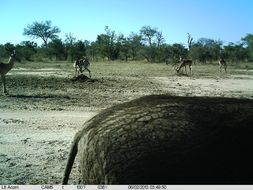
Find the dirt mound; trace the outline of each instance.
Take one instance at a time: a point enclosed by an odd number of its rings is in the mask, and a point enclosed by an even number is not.
[[[71,77],[71,81],[87,82],[92,81],[90,78],[83,74],[80,75],[76,76],[75,75],[72,79]]]

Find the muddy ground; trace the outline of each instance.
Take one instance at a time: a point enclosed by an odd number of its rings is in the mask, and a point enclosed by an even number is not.
[[[167,93],[172,95],[187,96],[213,96],[247,98],[253,99],[253,74],[252,70],[243,70],[236,73],[219,74],[214,76],[186,75],[177,75],[174,73],[167,76],[165,73],[152,75],[134,73],[123,75],[116,71],[110,74],[97,70],[91,79],[84,81],[73,81],[73,73],[67,68],[50,68],[44,69],[24,68],[20,66],[12,70],[7,76],[7,83],[9,92],[9,96],[0,95],[0,184],[60,184],[65,166],[70,145],[74,135],[81,128],[84,122],[107,107],[145,95]],[[69,184],[77,184],[79,179],[76,164],[70,178]]]

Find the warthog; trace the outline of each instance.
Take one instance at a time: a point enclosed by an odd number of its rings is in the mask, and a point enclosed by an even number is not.
[[[153,95],[144,97],[128,102],[117,105],[103,111],[85,123],[82,130],[77,133],[73,142],[64,175],[63,184],[67,184],[73,163],[78,152],[79,158],[79,168],[81,173],[80,182],[87,184],[253,184],[253,156],[252,152],[253,142],[253,100],[245,99],[202,97],[175,97],[167,95]]]

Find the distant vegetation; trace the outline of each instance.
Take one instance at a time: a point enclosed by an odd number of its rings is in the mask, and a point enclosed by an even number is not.
[[[173,63],[178,62],[180,56],[184,58],[191,58],[194,62],[209,63],[216,61],[220,58],[224,58],[229,62],[235,63],[244,62],[253,62],[253,34],[247,34],[237,43],[231,43],[224,45],[222,41],[218,41],[207,38],[201,38],[195,41],[189,33],[188,35],[187,48],[182,44],[177,43],[173,44],[169,44],[165,43],[165,39],[162,32],[157,29],[150,26],[144,26],[137,32],[132,32],[129,36],[125,36],[122,34],[118,34],[107,26],[105,28],[105,33],[97,35],[97,40],[92,42],[85,40],[86,41],[77,40],[72,33],[65,34],[65,39],[60,39],[57,34],[60,33],[60,29],[56,26],[52,26],[51,21],[46,21],[44,22],[35,22],[25,28],[23,34],[32,38],[38,38],[42,39],[43,43],[40,47],[34,41],[24,41],[19,44],[14,45],[12,43],[0,44],[0,58],[2,59],[7,58],[14,49],[17,51],[17,57],[19,61],[50,61],[60,60],[73,62],[74,60],[83,56],[87,56],[91,61],[112,60],[137,61],[144,60],[157,63]]]

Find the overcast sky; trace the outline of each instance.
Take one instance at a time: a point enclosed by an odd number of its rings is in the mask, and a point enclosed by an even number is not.
[[[79,40],[84,40],[95,41],[98,34],[104,33],[105,25],[118,33],[122,33],[127,36],[132,32],[138,33],[142,26],[148,26],[155,27],[163,33],[167,44],[178,43],[187,44],[187,32],[196,40],[202,37],[209,38],[216,40],[221,40],[225,43],[232,42],[236,43],[248,33],[253,33],[253,0],[68,0],[0,0],[0,45],[9,42],[16,44],[26,40],[32,40],[23,35],[24,28],[35,21],[40,21],[51,20],[53,26],[58,26],[61,30],[60,36],[64,41],[66,33],[71,33]],[[41,44],[41,40],[36,41]]]

